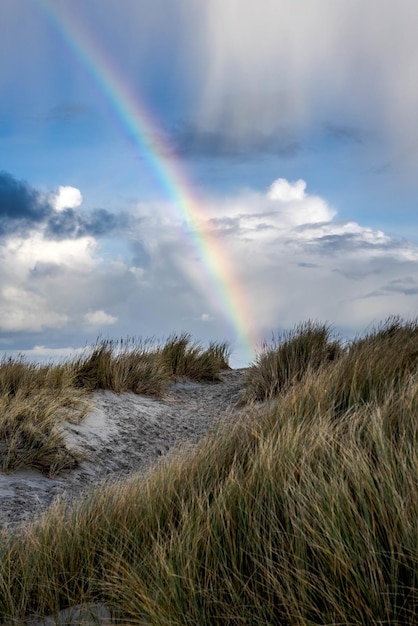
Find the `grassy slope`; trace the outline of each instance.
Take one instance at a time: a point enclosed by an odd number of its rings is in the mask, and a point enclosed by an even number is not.
[[[293,367],[278,370],[282,380],[272,387],[271,364],[277,357],[259,358],[258,369],[268,362],[265,403],[248,403],[235,423],[202,442],[191,456],[173,459],[145,478],[132,478],[121,485],[96,492],[69,512],[59,505],[41,520],[20,534],[4,535],[0,555],[0,614],[7,615],[7,624],[31,612],[49,613],[74,603],[100,599],[120,609],[125,620],[139,623],[144,616],[154,625],[189,624],[318,625],[329,624],[416,624],[418,615],[417,579],[418,537],[418,379],[417,375],[418,325],[393,319],[345,349],[335,350],[332,358],[306,360],[312,341],[301,350],[301,327],[289,340],[280,360],[289,359]],[[303,375],[297,375],[297,354],[302,354]],[[281,351],[283,344],[278,343],[265,353]],[[336,343],[327,335],[325,345]],[[251,372],[264,378],[256,368]]]
[[[119,341],[101,340],[81,356],[64,364],[40,366],[26,362],[22,359],[5,359],[0,365],[0,470],[12,471],[25,467],[33,467],[50,476],[75,466],[79,459],[77,451],[67,449],[60,425],[64,419],[81,420],[89,408],[88,392],[100,389],[109,389],[116,392],[131,391],[135,393],[159,397],[163,394],[167,382],[174,377],[183,376],[200,380],[218,380],[220,371],[228,367],[228,346],[224,343],[213,343],[206,349],[193,342],[188,334],[172,335],[164,345],[158,347],[137,340]]]

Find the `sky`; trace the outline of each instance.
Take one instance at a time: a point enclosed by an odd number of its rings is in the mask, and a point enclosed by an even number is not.
[[[0,0],[0,355],[20,353],[39,360],[69,356],[100,338],[165,338],[173,333],[189,332],[197,342],[229,341],[233,368],[247,365],[266,340],[309,319],[329,323],[342,338],[351,338],[392,315],[415,319],[418,313],[418,125],[415,118],[418,107],[418,4],[409,0],[387,3],[375,0],[155,0]]]

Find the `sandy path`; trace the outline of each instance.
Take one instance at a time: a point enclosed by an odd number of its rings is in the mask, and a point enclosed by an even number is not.
[[[31,520],[58,498],[77,498],[86,490],[104,480],[115,480],[136,472],[143,472],[181,442],[196,442],[204,436],[213,423],[226,412],[231,411],[242,387],[244,370],[233,370],[222,373],[222,381],[218,383],[177,382],[172,384],[163,400],[155,400],[130,393],[118,395],[108,391],[92,393],[92,411],[80,425],[66,424],[66,436],[69,443],[83,451],[87,460],[82,462],[78,468],[52,479],[32,470],[24,470],[8,475],[0,473],[0,525],[14,526]]]

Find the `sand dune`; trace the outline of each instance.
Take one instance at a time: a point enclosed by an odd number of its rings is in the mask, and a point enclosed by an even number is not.
[[[186,381],[173,382],[164,398],[157,400],[131,393],[116,394],[110,391],[94,392],[91,397],[92,410],[79,426],[67,423],[65,429],[68,444],[82,451],[85,458],[76,469],[61,474],[54,478],[48,478],[37,471],[28,469],[9,474],[0,473],[0,525],[14,527],[31,521],[58,499],[71,499],[82,497],[83,492],[105,481],[115,481],[137,472],[144,472],[181,444],[193,444],[203,437],[211,426],[227,412],[231,412],[242,387],[244,370],[231,370],[223,373],[221,383],[201,383]]]

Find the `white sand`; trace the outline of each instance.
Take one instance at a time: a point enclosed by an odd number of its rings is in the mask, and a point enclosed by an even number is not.
[[[75,470],[68,471],[54,478],[49,478],[34,470],[24,470],[9,474],[0,473],[0,525],[14,526],[31,520],[47,508],[58,498],[70,499],[80,497],[84,491],[105,480],[116,480],[137,472],[144,472],[176,446],[185,441],[195,443],[206,433],[213,423],[232,407],[242,386],[244,370],[233,370],[222,375],[222,383],[196,383],[184,381],[173,384],[164,399],[158,400],[130,393],[116,394],[108,391],[92,393],[92,410],[80,424],[65,424],[67,445],[81,451],[85,458]]]

